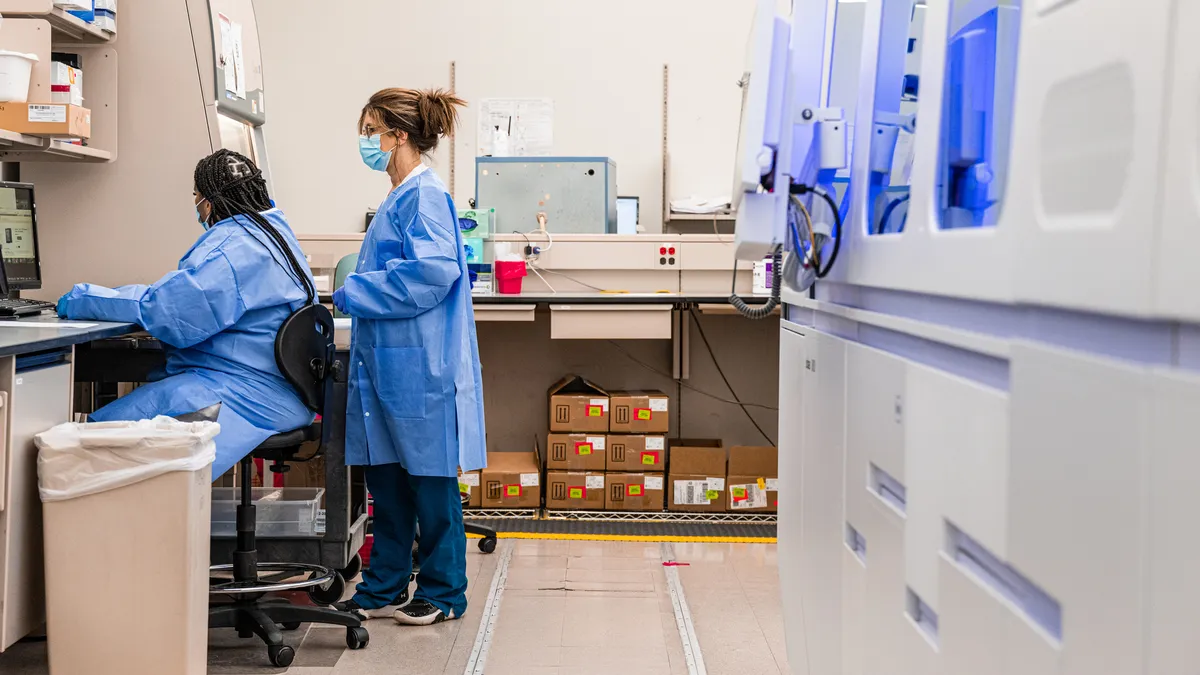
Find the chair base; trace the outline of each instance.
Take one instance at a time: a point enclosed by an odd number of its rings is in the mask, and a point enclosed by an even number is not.
[[[211,606],[209,610],[209,628],[234,628],[243,639],[257,636],[266,644],[270,661],[273,666],[287,668],[295,657],[294,649],[283,642],[283,630],[297,630],[302,623],[343,626],[347,629],[346,645],[353,650],[365,648],[369,642],[369,635],[358,616],[328,608],[295,605],[283,598],[260,598],[251,600],[239,600],[229,604]]]

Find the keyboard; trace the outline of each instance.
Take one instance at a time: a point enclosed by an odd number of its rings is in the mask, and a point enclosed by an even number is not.
[[[36,315],[48,310],[55,310],[55,304],[49,302],[25,299],[0,299],[0,318],[16,318]]]

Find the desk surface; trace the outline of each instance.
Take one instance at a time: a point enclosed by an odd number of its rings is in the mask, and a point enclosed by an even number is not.
[[[66,347],[101,339],[123,335],[141,329],[134,324],[88,321],[62,321],[50,315],[43,315],[16,320],[0,321],[0,356],[10,356]],[[87,324],[87,327],[55,327],[57,323],[74,324]]]
[[[721,304],[728,302],[729,295],[670,293],[612,293],[590,292],[568,292],[555,294],[549,293],[527,293],[516,295],[472,295],[473,305],[536,304],[676,304],[680,303]],[[767,303],[770,294],[748,294],[741,297],[748,304],[753,305]],[[331,301],[331,295],[321,295],[320,300],[327,303]]]

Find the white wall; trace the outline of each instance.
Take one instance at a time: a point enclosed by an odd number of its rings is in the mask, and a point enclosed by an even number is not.
[[[734,85],[742,72],[744,47],[755,4],[753,0],[610,0],[604,3],[542,0],[402,2],[379,0],[333,3],[256,0],[263,54],[269,122],[266,129],[275,197],[300,232],[361,232],[365,210],[378,204],[388,188],[386,177],[364,168],[358,157],[355,125],[362,106],[373,91],[390,86],[448,86],[451,60],[457,63],[457,93],[470,102],[457,143],[455,200],[464,206],[473,193],[478,99],[509,97],[546,97],[555,100],[554,154],[610,156],[617,162],[619,194],[640,196],[643,225],[651,232],[660,230],[662,207],[662,69],[670,65],[670,194],[674,196],[729,194],[741,91]],[[435,156],[437,170],[449,185],[449,154],[444,147]]]

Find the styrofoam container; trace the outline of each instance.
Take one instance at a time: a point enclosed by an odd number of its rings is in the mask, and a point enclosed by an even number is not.
[[[24,103],[28,101],[29,91],[33,64],[39,60],[37,54],[28,54],[4,50],[0,50],[0,101]]]

